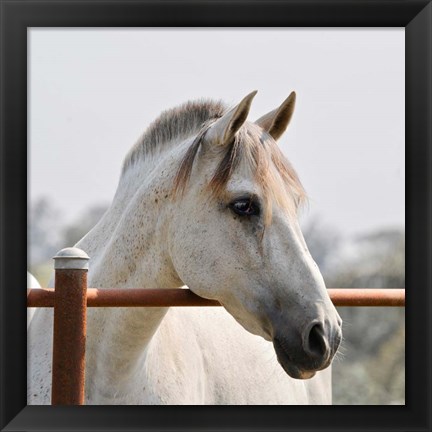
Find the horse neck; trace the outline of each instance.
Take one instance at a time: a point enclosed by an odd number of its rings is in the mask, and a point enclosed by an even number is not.
[[[169,226],[175,206],[171,199],[172,184],[178,158],[171,152],[160,156],[138,162],[127,170],[121,178],[111,206],[100,221],[77,245],[90,255],[89,283],[94,287],[141,288],[177,287],[183,285],[171,263],[168,247]]]
[[[175,158],[168,155],[160,161],[152,161],[134,166],[121,179],[112,205],[99,223],[77,246],[86,251],[90,257],[90,265],[88,278],[90,287],[101,288],[168,288],[179,287],[183,285],[174,268],[167,249],[170,215],[175,210],[170,198]],[[117,380],[117,388],[121,387],[121,382],[126,383],[131,381],[127,379],[136,370],[137,364],[145,359],[147,348],[168,308],[141,308],[106,308],[92,309],[89,315],[88,337],[91,341],[87,365],[88,391],[107,393],[113,388],[113,380]]]

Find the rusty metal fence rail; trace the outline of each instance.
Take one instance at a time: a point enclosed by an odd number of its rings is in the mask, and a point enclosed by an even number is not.
[[[88,255],[76,248],[68,248],[59,252],[55,258],[55,289],[30,289],[27,294],[27,307],[54,307],[52,386],[52,405],[84,405],[85,373],[85,352],[87,307],[150,307],[221,306],[218,301],[206,299],[198,296],[188,289],[129,289],[125,290],[112,288],[97,289],[87,287]],[[342,306],[405,307],[405,289],[346,289],[327,289],[334,306]]]

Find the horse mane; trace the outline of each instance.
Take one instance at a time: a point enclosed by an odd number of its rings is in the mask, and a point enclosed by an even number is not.
[[[264,217],[266,226],[271,222],[272,206],[273,201],[290,214],[296,213],[299,206],[306,201],[306,194],[296,172],[280,150],[278,146],[271,136],[258,126],[252,123],[245,123],[237,133],[233,142],[225,147],[225,151],[208,185],[211,196],[215,198],[221,197],[232,174],[243,160],[254,174],[255,179],[262,190],[266,211]],[[195,158],[202,143],[205,139],[206,128],[215,120],[223,116],[228,108],[223,102],[203,99],[195,101],[189,101],[177,107],[165,111],[155,120],[151,123],[126,156],[123,164],[122,175],[136,162],[158,154],[176,139],[197,135],[181,161],[174,182],[173,188],[174,196],[182,194],[189,180]]]
[[[123,163],[122,174],[132,165],[134,165],[137,161],[142,160],[149,156],[153,156],[162,150],[174,140],[183,137],[185,138],[199,131],[205,122],[222,117],[227,108],[223,102],[205,99],[199,99],[201,100],[189,101],[181,105],[167,110],[161,113],[148,127],[128,153]]]

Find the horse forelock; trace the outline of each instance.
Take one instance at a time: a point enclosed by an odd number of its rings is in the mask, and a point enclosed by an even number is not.
[[[297,209],[306,201],[306,193],[293,167],[280,150],[275,141],[260,127],[251,123],[246,123],[240,129],[231,143],[225,146],[223,155],[208,185],[209,192],[214,199],[222,196],[229,180],[243,162],[253,174],[255,181],[262,190],[262,198],[265,203],[264,221],[266,226],[271,223],[272,211],[272,203],[274,202],[291,216],[297,213]],[[174,196],[183,193],[190,177],[194,161],[200,146],[205,137],[205,128],[197,136],[186,152],[180,163],[174,182]]]

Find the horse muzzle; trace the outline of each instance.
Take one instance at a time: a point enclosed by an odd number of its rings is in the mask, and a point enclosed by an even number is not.
[[[317,371],[323,370],[329,366],[339,346],[342,336],[340,325],[333,331],[326,331],[324,324],[318,321],[313,321],[301,334],[283,335],[276,335],[273,339],[273,345],[279,362],[287,374],[293,378],[300,379],[308,379],[313,377]]]

